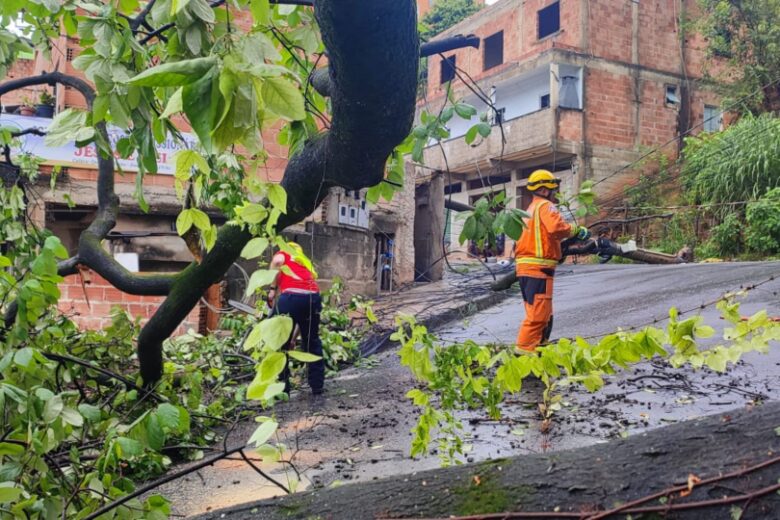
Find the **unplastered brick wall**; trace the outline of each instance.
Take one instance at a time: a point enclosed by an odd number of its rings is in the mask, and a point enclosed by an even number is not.
[[[34,70],[35,64],[34,60],[26,59],[18,59],[11,67],[6,76],[5,80],[19,79],[32,76]],[[28,87],[22,89],[16,90],[3,95],[2,100],[2,105],[14,105],[21,104],[26,97],[37,102],[36,89],[32,87]]]
[[[60,311],[69,316],[81,329],[99,330],[111,324],[111,310],[115,307],[120,307],[135,317],[141,318],[141,322],[145,323],[154,314],[165,297],[142,296],[126,294],[115,288],[103,278],[92,271],[86,271],[81,275],[74,275],[66,277],[64,282],[59,285],[61,295],[58,306]],[[185,333],[188,329],[199,330],[201,310],[202,305],[198,305],[187,317],[174,334]]]

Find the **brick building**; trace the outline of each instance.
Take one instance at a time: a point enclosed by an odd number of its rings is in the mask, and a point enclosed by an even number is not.
[[[632,168],[616,173],[648,150],[672,140],[663,152],[673,157],[679,151],[674,138],[695,125],[702,125],[695,131],[716,129],[720,124],[719,98],[705,87],[703,75],[706,42],[679,22],[696,16],[696,0],[651,0],[639,2],[620,0],[499,0],[436,37],[443,38],[457,34],[475,34],[481,38],[480,49],[465,48],[430,58],[427,91],[420,107],[432,112],[442,105],[449,80],[455,96],[477,107],[493,126],[490,136],[466,145],[463,136],[479,119],[477,115],[470,122],[455,118],[448,123],[452,136],[440,146],[431,146],[425,150],[425,169],[417,168],[418,184],[450,169],[439,183],[452,200],[468,204],[497,191],[503,191],[522,209],[530,199],[525,186],[529,173],[543,166],[563,178],[563,190],[573,191],[587,178],[598,182],[597,193],[601,201],[622,195],[624,187],[638,176]],[[462,221],[448,214],[442,231],[453,249],[457,250]],[[478,97],[464,83],[470,75],[483,95]],[[497,110],[492,110],[480,97],[490,99]],[[511,253],[511,243],[496,254]],[[429,210],[445,212],[439,206]]]
[[[412,225],[404,216],[413,212],[414,186],[410,179],[407,188],[390,203],[381,203],[371,209],[366,205],[364,190],[357,194],[334,190],[308,220],[286,232],[311,253],[324,287],[335,276],[343,278],[348,292],[372,295],[413,280]],[[136,169],[133,161],[120,161],[123,171],[116,173],[116,192],[121,201],[121,212],[115,228],[105,242],[107,250],[130,269],[140,272],[171,272],[180,270],[194,259],[175,229],[175,220],[181,208],[174,186],[172,156],[183,145],[170,142],[157,146],[159,170],[156,174],[147,174],[143,180],[144,195],[150,207],[148,212],[142,211],[135,199]],[[30,215],[40,225],[52,230],[71,252],[76,249],[80,232],[93,220],[97,204],[96,193],[97,164],[94,146],[78,149],[74,145],[56,149],[46,148],[41,137],[25,136],[22,149],[45,159],[36,197],[31,197]],[[87,271],[81,276],[69,276],[62,286],[61,310],[72,315],[83,327],[98,328],[108,324],[110,307],[117,304],[144,320],[152,315],[163,298],[123,295],[94,272]],[[70,107],[85,108],[85,101],[78,92],[69,88],[40,86],[3,96],[0,126],[22,129],[33,127],[45,129],[52,119],[19,115],[20,105],[38,100],[44,91],[55,97],[57,112]],[[18,60],[3,81],[37,74],[57,67],[66,74],[85,77],[71,65],[82,49],[77,40],[62,35],[53,47],[50,61],[39,55],[26,56]],[[266,182],[279,182],[287,163],[287,148],[277,143],[278,127],[263,132],[268,160],[255,172]],[[224,305],[227,299],[242,299],[246,277],[257,264],[243,261],[228,272],[231,283],[220,290],[212,290],[209,300],[215,305]],[[211,329],[217,325],[217,315],[204,303],[190,315],[183,326],[203,329],[206,322]],[[196,141],[185,121],[180,118],[176,122],[189,146]],[[53,190],[49,184],[50,174],[55,167],[59,170]],[[220,223],[218,211],[209,211],[214,221]],[[121,134],[121,130],[109,128],[110,132]]]

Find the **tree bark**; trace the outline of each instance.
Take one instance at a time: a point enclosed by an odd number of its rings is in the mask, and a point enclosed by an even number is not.
[[[691,474],[703,480],[746,469],[778,457],[780,438],[774,431],[780,423],[780,402],[763,405],[693,420],[593,446],[548,454],[527,455],[399,476],[372,482],[306,492],[275,499],[255,502],[212,512],[196,518],[203,520],[220,519],[237,520],[241,519],[438,518],[508,512],[545,512],[551,517],[584,518],[680,485],[685,489]],[[780,475],[780,459],[777,462],[719,482],[694,487],[689,496],[683,498],[679,489],[669,495],[666,504],[670,506],[734,496],[775,485]],[[780,496],[773,491],[760,497],[726,504],[671,511],[657,518],[707,520],[730,519],[732,505],[744,508],[744,518],[780,518]],[[634,507],[661,506],[657,497]],[[606,517],[627,518],[628,511]]]
[[[315,13],[328,54],[328,93],[331,98],[333,113],[331,128],[306,144],[302,151],[290,159],[281,183],[288,195],[287,213],[279,219],[277,231],[299,222],[314,211],[332,187],[340,186],[352,190],[373,186],[383,180],[385,162],[392,151],[409,133],[414,117],[419,50],[415,3],[411,0],[317,0]],[[138,340],[138,350],[143,380],[148,384],[159,379],[162,369],[162,341],[169,337],[210,286],[218,281],[237,257],[251,235],[234,226],[226,225],[220,230],[216,244],[200,264],[191,265],[177,277],[167,298],[142,330]]]

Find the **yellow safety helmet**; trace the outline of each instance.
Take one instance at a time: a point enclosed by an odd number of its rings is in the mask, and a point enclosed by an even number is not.
[[[536,191],[538,188],[543,187],[553,190],[558,188],[560,184],[560,179],[556,178],[550,171],[541,169],[533,172],[528,178],[527,189],[530,191]]]

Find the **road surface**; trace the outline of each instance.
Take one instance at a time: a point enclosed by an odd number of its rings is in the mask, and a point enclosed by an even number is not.
[[[578,388],[566,391],[563,410],[557,415],[550,434],[539,433],[540,418],[535,405],[541,394],[541,385],[531,383],[503,409],[503,421],[490,422],[477,411],[462,414],[472,447],[468,461],[588,445],[693,417],[780,399],[780,345],[768,355],[752,354],[726,374],[672,368],[662,362],[644,363],[634,370],[610,378],[607,387],[592,395]],[[349,368],[326,382],[327,393],[324,399],[313,399],[305,392],[293,393],[291,400],[273,409],[283,429],[279,440],[285,443],[302,477],[301,487],[336,485],[435,468],[440,464],[435,454],[415,461],[408,458],[410,431],[416,419],[414,408],[403,395],[415,384],[392,349],[372,358],[365,366]],[[606,265],[561,266],[555,288],[555,330],[552,337],[601,334],[667,317],[670,305],[686,310],[719,298],[723,293],[777,277],[746,295],[743,306],[743,315],[766,309],[773,315],[780,315],[780,262],[701,264],[672,266]],[[225,461],[164,487],[159,491],[173,500],[174,513],[189,515],[275,495],[278,491],[240,461]],[[480,343],[512,343],[522,316],[522,300],[514,295],[497,306],[445,326],[437,331],[444,342],[471,338]],[[247,441],[255,426],[254,422],[239,426],[230,437],[229,445]],[[283,480],[296,478],[292,471],[268,464],[264,468]],[[713,306],[702,311],[711,326],[722,326]]]

